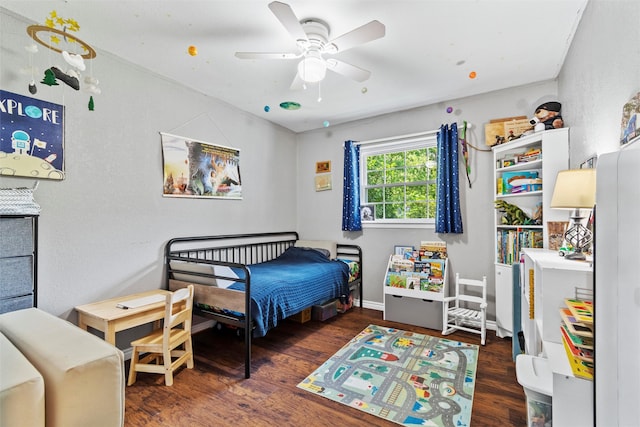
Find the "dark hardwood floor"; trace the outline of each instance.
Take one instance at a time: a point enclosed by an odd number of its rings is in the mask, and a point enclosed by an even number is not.
[[[230,331],[207,330],[194,335],[195,369],[182,368],[175,374],[173,387],[166,387],[162,375],[140,373],[135,384],[126,388],[125,426],[310,426],[391,426],[395,424],[297,388],[297,384],[369,324],[389,326],[434,336],[442,336],[438,331],[382,320],[382,311],[354,308],[325,322],[312,321],[302,324],[287,321],[270,331],[266,337],[254,339],[252,353],[253,361],[251,379],[244,379],[242,340]],[[497,338],[493,331],[488,331],[487,344],[480,349],[471,422],[471,426],[526,426],[526,405],[524,392],[516,380],[515,365],[511,359],[511,340]],[[479,335],[461,332],[447,337],[470,343],[479,344]]]

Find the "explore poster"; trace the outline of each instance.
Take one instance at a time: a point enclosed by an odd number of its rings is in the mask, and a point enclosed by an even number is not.
[[[163,197],[172,197],[213,198],[236,199],[242,199],[242,190],[240,172],[240,153],[238,149],[217,145],[165,133],[161,133],[163,156]]]
[[[0,176],[11,176],[60,180],[64,179],[64,106],[0,90]]]

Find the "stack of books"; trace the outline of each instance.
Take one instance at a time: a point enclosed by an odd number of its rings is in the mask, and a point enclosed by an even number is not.
[[[533,148],[522,154],[516,156],[518,163],[527,162],[533,161],[541,159],[542,151],[541,153],[541,148]]]
[[[593,306],[591,301],[572,299],[565,299],[566,308],[562,308],[560,312],[562,320],[561,329],[563,344],[573,372],[576,377],[588,379],[593,379],[594,371],[594,344],[593,333],[594,329],[593,318]]]

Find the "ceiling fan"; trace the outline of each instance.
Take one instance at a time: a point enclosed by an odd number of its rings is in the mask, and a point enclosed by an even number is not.
[[[298,51],[289,53],[249,52],[236,52],[235,56],[241,59],[301,59],[297,66],[297,72],[290,89],[298,89],[306,87],[304,83],[315,83],[325,79],[326,71],[330,70],[360,82],[367,80],[370,76],[370,71],[361,68],[333,58],[325,58],[324,55],[333,55],[382,37],[385,35],[385,26],[378,21],[374,20],[336,38],[329,40],[330,30],[326,22],[315,18],[299,20],[289,5],[278,1],[273,1],[268,6],[272,12],[294,39],[298,47]]]

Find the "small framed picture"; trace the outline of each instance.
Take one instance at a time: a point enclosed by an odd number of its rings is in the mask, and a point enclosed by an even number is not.
[[[317,192],[322,191],[331,190],[332,188],[331,174],[323,174],[315,177],[315,188]]]
[[[316,174],[322,173],[326,173],[331,172],[331,161],[322,161],[320,162],[316,162]]]
[[[413,257],[414,247],[412,246],[401,246],[397,245],[395,246],[394,247],[394,254],[396,255],[400,255],[405,259],[410,259]]]
[[[360,208],[361,221],[366,222],[374,221],[375,219],[375,206],[373,205],[362,205]]]

